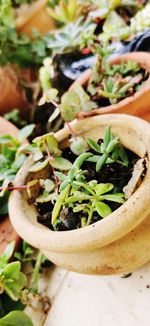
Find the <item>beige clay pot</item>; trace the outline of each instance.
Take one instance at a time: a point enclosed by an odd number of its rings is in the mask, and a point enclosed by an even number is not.
[[[144,83],[140,90],[136,92],[133,96],[128,97],[119,102],[119,103],[111,105],[106,107],[102,107],[98,109],[95,109],[90,112],[82,112],[78,116],[82,118],[88,116],[104,114],[113,113],[124,113],[129,114],[141,117],[149,122],[150,120],[150,75],[148,79],[145,83]],[[121,55],[110,60],[111,65],[112,64],[117,64],[122,62],[123,61],[134,61],[138,63],[141,67],[145,69],[150,73],[150,53],[142,52],[132,52],[134,53],[129,53]],[[89,70],[82,74],[71,86],[71,89],[75,89],[77,83],[83,86],[86,86],[91,75],[91,70]]]
[[[21,241],[19,236],[14,229],[10,221],[9,217],[7,217],[0,221],[0,255],[3,253],[6,247],[11,241],[15,241],[17,246],[17,248],[20,242]],[[19,136],[18,135],[18,129],[12,124],[6,120],[1,117],[0,118],[0,135],[7,134],[9,134],[15,137]]]
[[[19,32],[29,34],[27,35],[32,36],[32,31],[35,29],[42,34],[45,34],[51,30],[55,30],[55,25],[53,20],[50,16],[47,9],[47,4],[48,0],[37,0],[36,2],[27,7],[25,11],[20,11],[18,16],[16,19],[16,27]]]
[[[10,197],[9,208],[9,212],[12,223],[18,233],[23,238],[32,245],[42,250],[49,259],[57,265],[76,272],[94,274],[113,274],[132,271],[147,262],[150,258],[150,127],[148,123],[141,119],[127,115],[114,115],[106,115],[91,117],[86,119],[72,122],[72,127],[78,136],[79,134],[97,139],[103,135],[106,126],[111,125],[113,131],[120,137],[122,144],[142,157],[147,153],[148,161],[146,174],[140,186],[128,200],[118,209],[106,218],[89,226],[76,230],[56,232],[48,229],[37,222],[37,212],[35,207],[27,203],[25,193],[17,191],[13,192]],[[30,157],[19,172],[15,180],[15,185],[22,185],[26,183],[29,168],[32,163],[32,158]],[[60,142],[68,138],[69,132],[67,127],[56,133],[57,140]]]

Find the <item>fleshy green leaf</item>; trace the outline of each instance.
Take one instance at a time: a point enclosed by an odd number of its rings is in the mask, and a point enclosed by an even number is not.
[[[78,156],[83,153],[85,153],[88,147],[88,145],[86,141],[83,137],[79,136],[77,137],[75,137],[72,142],[70,146],[71,151],[76,155]]]
[[[56,169],[66,171],[71,169],[72,165],[72,164],[69,160],[65,159],[64,158],[60,156],[56,156],[56,157],[50,160],[50,164]]]
[[[21,129],[19,133],[18,138],[20,141],[21,142],[27,138],[31,135],[35,127],[35,125],[33,124],[29,124],[31,125],[28,125]]]
[[[66,179],[66,175],[60,172],[56,171],[55,174],[58,178],[59,179],[62,181],[65,181]]]
[[[6,279],[5,282],[5,290],[8,295],[13,299],[11,300],[17,301],[20,297],[22,288],[23,289],[26,285],[27,287],[27,279],[25,275],[21,272],[20,271],[18,279],[14,281],[10,282],[9,283],[9,279]]]
[[[105,148],[107,148],[108,145],[111,139],[110,135],[111,137],[111,128],[112,127],[108,126],[105,132],[103,140]]]
[[[95,151],[99,153],[101,153],[101,148],[93,139],[89,138],[87,140],[88,145]]]
[[[15,262],[14,262],[7,264],[3,271],[3,273],[7,279],[8,278],[17,279],[19,276],[21,265],[19,261]]]
[[[55,187],[55,183],[51,180],[50,179],[46,179],[44,182],[45,191],[49,193],[53,191]]]
[[[84,162],[85,160],[86,162],[86,159],[90,157],[91,155],[92,157],[92,154],[88,152],[89,153],[84,153],[79,156],[75,161],[76,162],[74,162],[72,167],[76,169],[80,169],[80,168]]]
[[[80,100],[81,108],[83,112],[87,112],[91,111],[92,107],[91,105],[90,96],[84,91],[83,87],[79,84],[77,84],[75,88],[74,87],[74,91],[78,94]]]
[[[81,105],[79,96],[78,96],[74,90],[70,90],[67,92],[62,96],[60,108],[61,114],[64,120],[69,122],[76,118],[77,114],[81,111]]]
[[[102,183],[95,185],[95,187],[96,195],[99,196],[102,194],[106,193],[110,191],[114,188],[114,185],[110,183]]]
[[[46,152],[47,152],[48,149],[51,155],[60,153],[60,150],[58,148],[58,142],[53,133],[50,133],[36,138],[33,140],[33,144],[34,143],[38,146],[41,151]]]
[[[98,214],[103,218],[107,217],[108,215],[112,213],[112,211],[110,207],[106,204],[102,202],[97,202],[95,203],[95,207],[96,209]]]
[[[49,159],[47,159],[42,162],[40,161],[31,166],[31,169],[30,167],[29,172],[37,172],[43,170],[49,163]]]
[[[1,136],[0,137],[0,144],[9,144],[12,143],[10,144],[15,143],[18,141],[10,135],[3,135]]]
[[[107,155],[105,154],[103,154],[99,159],[97,162],[96,167],[96,172],[99,172],[101,170],[107,159]]]
[[[3,254],[3,255],[0,256],[0,261],[7,263],[8,261],[11,257],[14,251],[15,243],[14,241],[9,244],[7,246]]]
[[[33,324],[31,320],[24,312],[20,311],[16,311],[18,310],[14,311],[13,311],[8,314],[2,318],[0,320],[0,326],[33,326]]]
[[[120,203],[124,204],[123,203],[125,202],[124,198],[124,194],[122,193],[118,193],[114,194],[102,195],[101,198],[100,196],[101,200],[106,200],[115,202]]]

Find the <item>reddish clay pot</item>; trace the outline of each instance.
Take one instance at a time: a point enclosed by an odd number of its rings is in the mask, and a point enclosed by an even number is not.
[[[25,116],[24,112],[28,109],[29,105],[27,101],[25,93],[22,87],[20,86],[17,74],[15,70],[10,66],[5,66],[7,67],[0,67],[0,95],[1,93],[0,100],[0,115],[2,115],[10,111],[15,108],[17,108],[21,110],[22,116]]]
[[[18,247],[20,243],[21,240],[19,236],[15,231],[10,221],[9,217],[7,217],[3,219],[2,222],[0,220],[0,255],[1,255],[8,244],[9,243],[14,240],[16,242],[16,246]],[[4,118],[0,117],[0,135],[7,134],[9,133],[15,137],[17,137],[18,133],[18,129],[12,124],[6,120]]]
[[[132,115],[141,117],[148,121],[150,121],[150,76],[148,79],[138,91],[132,96],[126,98],[116,104],[110,105],[106,107],[102,107],[97,109],[95,109],[90,112],[81,112],[78,117],[80,118],[97,115],[112,113],[124,113]],[[118,56],[118,57],[111,60],[110,61],[111,64],[117,64],[122,62],[131,60],[137,62],[141,67],[145,69],[150,73],[150,54],[145,52],[132,52],[134,53],[130,53]],[[91,70],[88,70],[71,85],[71,89],[75,88],[76,84],[80,84],[85,88],[91,75]]]
[[[26,7],[27,8],[25,11],[19,12],[19,16],[16,19],[16,27],[19,32],[29,34],[27,35],[32,36],[32,31],[35,29],[44,35],[45,34],[51,30],[55,30],[55,25],[53,20],[50,16],[47,9],[47,0],[39,0],[34,3]]]

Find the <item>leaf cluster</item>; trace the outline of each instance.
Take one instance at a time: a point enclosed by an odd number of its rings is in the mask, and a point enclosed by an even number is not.
[[[70,23],[64,26],[64,28],[59,30],[54,33],[50,33],[46,35],[44,39],[45,39],[47,48],[51,50],[53,55],[61,53],[65,53],[78,49],[82,48],[84,46],[88,45],[90,38],[90,44],[92,37],[94,40],[94,32],[96,28],[96,24],[95,24],[89,20],[88,19],[84,21],[82,17],[78,18],[74,23]],[[90,37],[85,39],[85,34],[86,36],[88,35]]]
[[[36,138],[32,141],[35,145],[35,150],[34,161],[36,162],[30,169],[31,172],[35,172],[39,171],[44,168],[47,164],[49,164],[54,168],[60,170],[68,170],[70,169],[72,164],[66,159],[62,158],[61,151],[58,146],[58,142],[53,133],[50,133]]]
[[[114,188],[113,184],[107,184],[109,183],[101,184],[103,183],[98,184],[96,180],[88,182],[85,181],[84,174],[85,171],[80,170],[81,166],[87,158],[91,156],[90,152],[80,155],[74,163],[66,178],[64,175],[57,172],[57,176],[63,181],[60,187],[60,194],[57,200],[52,213],[52,224],[55,228],[59,219],[59,215],[62,208],[67,207],[72,207],[74,213],[78,212],[82,212],[84,222],[84,226],[90,224],[92,219],[93,214],[95,211],[99,214],[102,219],[112,213],[110,206],[103,201],[108,201],[108,202],[112,201],[120,203],[124,202],[124,193],[110,193]],[[82,225],[82,219],[81,221],[81,227]]]
[[[51,17],[57,21],[58,21],[65,24],[70,22],[74,22],[80,15],[82,11],[82,7],[78,2],[78,0],[71,0],[73,1],[65,0],[60,0],[58,4],[59,5],[54,6],[54,8],[49,8],[48,11]]]
[[[96,172],[99,172],[103,168],[104,164],[112,163],[117,162],[123,165],[128,166],[128,158],[123,146],[119,143],[119,139],[113,135],[109,126],[105,132],[103,140],[100,145],[92,139],[88,138],[87,142],[89,146],[93,153],[88,152],[81,154],[75,161],[72,166],[67,175],[60,172],[55,172],[55,174],[61,182],[59,190],[60,193],[56,201],[52,214],[52,225],[57,225],[59,219],[59,215],[62,208],[68,206],[73,208],[73,212],[78,212],[82,211],[85,222],[85,211],[88,215],[88,219],[86,221],[86,225],[90,224],[94,211],[96,211],[102,218],[105,217],[111,213],[111,209],[104,201],[114,201],[120,203],[124,203],[124,194],[120,193],[108,193],[113,190],[114,186],[113,184],[98,184],[96,180],[86,182],[85,175],[85,171],[81,168],[84,162],[91,162],[96,164]],[[104,194],[108,192],[105,196]]]
[[[41,65],[43,61],[46,56],[51,55],[51,50],[47,48],[45,38],[36,33],[33,34],[33,36],[32,43],[28,36],[23,34],[19,35],[14,27],[2,25],[0,27],[0,46],[1,50],[0,57],[0,63],[1,65],[5,65],[9,63],[14,63],[24,67],[27,67]]]
[[[60,110],[62,117],[65,121],[69,122],[76,118],[78,114],[82,111],[84,112],[88,112],[91,111],[92,107],[92,106],[89,95],[85,92],[83,88],[78,84],[74,90],[70,90],[65,93],[62,97],[61,99]]]
[[[141,86],[142,83],[145,79],[146,72],[141,70],[141,68],[136,62],[132,61],[122,62],[118,64],[114,64],[112,65],[108,63],[107,58],[107,54],[102,57],[100,55],[95,65],[92,70],[92,74],[88,84],[87,91],[91,96],[91,100],[100,105],[102,99],[108,99],[108,103],[107,105],[116,103],[123,99],[127,96],[133,95],[136,90],[137,85]]]
[[[90,159],[89,157],[88,161],[96,163],[96,172],[99,172],[102,168],[105,163],[107,164],[109,163],[110,164],[116,162],[121,164],[125,166],[128,166],[129,161],[126,153],[123,147],[120,143],[118,137],[114,136],[112,132],[110,127],[108,127],[105,132],[104,136],[103,141],[100,145],[96,143],[93,139],[89,138],[87,140],[88,146],[96,152],[96,155],[93,155]]]
[[[0,256],[0,291],[1,295],[4,291],[15,301],[17,301],[21,296],[21,290],[27,286],[27,279],[25,275],[21,272],[21,263],[18,261],[14,261],[9,263],[9,260],[13,253],[15,244],[14,242],[10,244],[9,244],[6,249],[2,256]]]
[[[0,215],[3,215],[7,213],[7,207],[8,195],[6,191],[7,191],[7,186],[13,181],[16,174],[24,162],[27,157],[28,156],[20,151],[20,147],[22,143],[32,132],[34,128],[34,127],[33,123],[21,129],[18,135],[18,139],[10,135],[4,135],[0,136],[0,186],[2,186],[2,190],[0,194]]]

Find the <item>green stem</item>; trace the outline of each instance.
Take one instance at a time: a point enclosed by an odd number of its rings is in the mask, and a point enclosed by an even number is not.
[[[94,209],[94,208],[93,204],[90,208],[88,216],[87,225],[86,223],[87,227],[90,223],[93,215]]]
[[[38,254],[34,270],[32,276],[31,284],[31,288],[32,292],[37,293],[38,291],[38,287],[39,273],[41,266],[41,264],[43,260],[44,255],[40,252],[38,253],[40,254]]]

